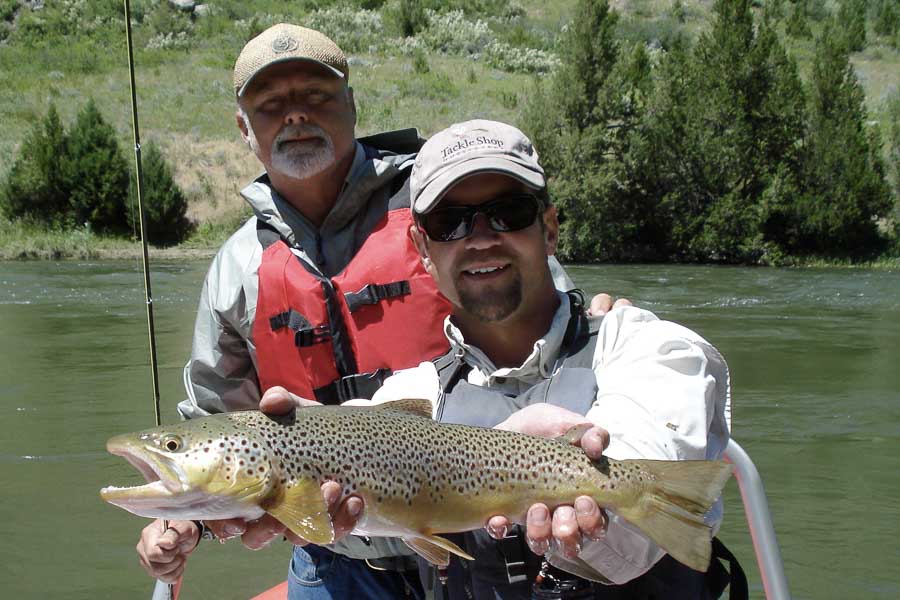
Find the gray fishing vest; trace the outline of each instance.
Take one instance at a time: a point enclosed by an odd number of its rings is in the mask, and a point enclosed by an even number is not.
[[[434,360],[440,379],[442,392],[435,418],[441,422],[493,427],[517,411],[531,404],[545,402],[585,415],[597,397],[598,383],[592,365],[601,318],[585,316],[580,293],[569,293],[571,316],[561,347],[561,360],[551,377],[516,396],[470,384],[465,379],[471,368],[453,351]],[[447,572],[449,578],[446,587],[437,583],[435,569],[419,558],[420,573],[428,597],[439,600],[530,599],[534,597],[532,583],[541,565],[541,559],[527,549],[522,528],[515,525],[504,540],[495,540],[483,529],[447,536],[475,557],[474,561],[464,561],[452,556]],[[584,583],[586,591],[576,597],[622,600],[701,600],[718,598],[728,583],[729,574],[715,558],[707,574],[694,571],[666,555],[646,574],[622,586]],[[734,557],[715,539],[714,550],[716,557]],[[746,598],[746,593],[733,594],[740,585],[732,584],[732,598]],[[735,561],[731,561],[731,573],[742,572]]]

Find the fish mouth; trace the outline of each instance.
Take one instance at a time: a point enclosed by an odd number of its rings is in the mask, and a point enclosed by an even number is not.
[[[113,437],[107,444],[107,449],[110,453],[124,458],[141,473],[147,483],[143,485],[121,487],[117,486],[107,486],[100,490],[101,498],[105,501],[142,516],[155,517],[159,510],[185,509],[195,504],[202,495],[199,491],[192,491],[185,481],[185,474],[178,465],[161,454],[145,447],[136,447],[128,441]]]

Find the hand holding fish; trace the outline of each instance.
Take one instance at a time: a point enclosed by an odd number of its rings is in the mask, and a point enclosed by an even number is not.
[[[295,545],[303,546],[310,542],[293,533],[271,515],[266,514],[257,520],[230,519],[218,521],[205,521],[205,525],[220,539],[227,539],[240,535],[243,545],[250,549],[255,550],[263,548],[277,538],[284,536]],[[362,499],[357,496],[350,496],[341,503],[342,487],[335,482],[327,481],[321,485],[322,494],[331,515],[335,533],[335,541],[350,533],[355,527],[364,506]],[[260,410],[265,414],[275,416],[288,414],[298,408],[313,406],[321,406],[320,402],[303,398],[292,393],[280,385],[267,389],[260,400]]]
[[[340,485],[331,481],[327,481],[321,485],[322,493],[331,514],[334,528],[335,542],[351,532],[355,528],[364,508],[364,501],[359,496],[349,496],[341,502],[342,490]],[[265,414],[275,416],[288,414],[297,408],[313,406],[321,406],[320,402],[303,398],[292,393],[280,386],[275,386],[265,391],[260,402],[260,410]],[[272,536],[286,535],[290,541],[297,545],[305,545],[309,542],[296,535],[284,526],[270,515],[265,515],[262,520],[270,521],[273,527],[280,526],[280,530]],[[252,549],[256,549],[249,544],[245,534],[243,540],[245,545]],[[269,542],[271,538],[263,543],[263,546]]]
[[[136,547],[141,565],[150,576],[166,583],[173,583],[180,578],[184,570],[187,558],[196,547],[199,541],[200,531],[196,524],[189,520],[180,520],[170,521],[167,528],[163,529],[163,520],[158,519],[143,529],[141,537]]]
[[[526,519],[526,540],[534,554],[543,555],[554,545],[565,558],[576,558],[581,547],[583,537],[596,538],[604,536],[607,523],[606,514],[591,497],[579,496],[573,506],[559,506],[552,513],[545,504],[537,503],[529,508]],[[570,443],[581,447],[589,458],[598,461],[609,442],[609,434],[605,429],[593,425],[581,415],[553,405],[545,404],[535,404],[518,411],[495,428],[549,438],[555,438],[565,435]],[[490,518],[486,526],[489,535],[500,540],[512,524],[504,515]]]
[[[633,304],[628,298],[619,298],[614,301],[612,296],[606,293],[600,293],[593,297],[586,312],[590,316],[600,316],[604,315],[612,309],[624,306],[633,306]]]

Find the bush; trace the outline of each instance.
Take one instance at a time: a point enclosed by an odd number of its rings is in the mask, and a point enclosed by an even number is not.
[[[353,53],[367,51],[370,46],[380,46],[384,41],[384,27],[381,15],[377,12],[369,10],[358,10],[345,8],[331,8],[314,12],[302,22],[304,26],[320,31],[332,38],[345,53]]]
[[[47,224],[61,223],[70,220],[67,183],[64,165],[67,154],[68,139],[55,106],[51,104],[44,119],[35,125],[24,140],[7,178],[0,187],[0,209],[9,220],[22,219]]]
[[[857,52],[863,50],[866,44],[866,6],[867,0],[843,0],[840,5],[836,18],[838,23],[837,31],[843,32],[844,39],[848,49],[853,52]]]
[[[186,217],[187,203],[185,196],[174,181],[172,171],[163,154],[155,144],[145,144],[142,151],[142,179],[143,183],[142,200],[148,242],[158,245],[169,245],[177,243],[185,239],[192,229],[192,225]],[[139,225],[138,205],[134,177],[131,183],[131,199],[128,210],[129,221],[137,232]]]
[[[129,171],[127,163],[119,147],[114,129],[103,118],[91,98],[78,114],[69,135],[69,154],[66,166],[66,177],[70,187],[70,204],[77,224],[88,223],[99,232],[124,233],[130,230],[125,208],[129,184]]]

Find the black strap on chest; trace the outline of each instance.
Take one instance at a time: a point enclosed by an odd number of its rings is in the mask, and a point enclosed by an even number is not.
[[[348,308],[351,313],[366,305],[373,305],[384,300],[395,298],[410,294],[410,287],[409,282],[405,280],[383,284],[368,284],[356,292],[345,292],[344,295]]]

